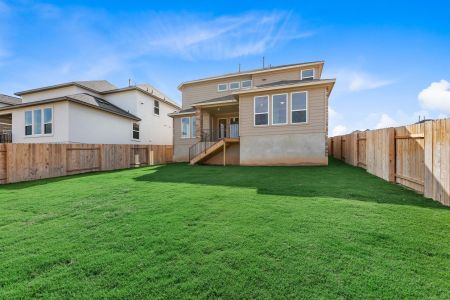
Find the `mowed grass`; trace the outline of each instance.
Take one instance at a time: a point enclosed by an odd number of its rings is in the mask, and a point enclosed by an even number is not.
[[[90,174],[0,186],[0,299],[26,298],[118,298],[139,299],[220,298],[224,299],[339,298],[431,298],[450,299],[450,210],[413,192],[370,175],[361,170],[331,159],[329,167],[237,167],[191,166],[180,164],[150,167],[105,173]]]

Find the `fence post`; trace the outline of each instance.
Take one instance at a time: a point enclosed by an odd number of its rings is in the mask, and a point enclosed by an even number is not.
[[[426,121],[424,125],[424,196],[431,198],[433,197],[433,131],[434,121]]]
[[[389,157],[388,155],[389,161],[389,166],[388,164],[389,169],[389,173],[388,177],[390,182],[395,182],[395,175],[396,169],[395,171],[396,154],[395,143],[396,145],[395,136],[395,128],[388,128],[388,135]]]

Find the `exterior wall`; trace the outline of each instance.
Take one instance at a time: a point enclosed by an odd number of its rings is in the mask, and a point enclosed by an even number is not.
[[[161,144],[170,145],[173,141],[173,119],[167,115],[173,112],[177,109],[176,108],[159,100],[160,112],[159,116],[154,114],[154,102],[155,98],[135,90],[111,94],[103,96],[104,99],[125,110],[135,115],[141,119],[140,123],[140,142],[148,144]]]
[[[55,98],[70,95],[81,93],[88,93],[94,96],[100,97],[99,95],[76,86],[67,86],[69,87],[56,88],[49,90],[32,93],[24,95],[22,95],[22,102],[25,103],[42,100]]]
[[[326,148],[327,126],[327,119],[328,101],[325,87],[316,87],[314,88],[294,88],[269,92],[262,92],[249,95],[241,95],[240,100],[240,140],[241,144],[240,151],[240,159],[242,165],[280,165],[285,164],[289,165],[306,164],[327,164]],[[287,125],[270,125],[272,112],[271,101],[272,94],[289,93],[289,104],[290,102],[290,92],[308,91],[308,122],[304,124],[291,124],[291,114],[289,113]],[[269,126],[254,126],[254,117],[253,98],[258,95],[269,95]]]
[[[191,115],[179,116],[173,118],[173,133],[174,131],[173,140],[174,149],[173,160],[175,162],[189,162],[189,148],[200,140],[199,138],[181,138],[181,117],[190,117],[195,115]]]
[[[69,103],[67,102],[61,102],[43,105],[34,106],[11,110],[12,118],[12,133],[13,143],[66,143],[70,142],[69,137],[69,130],[68,126],[69,114]],[[25,111],[31,111],[29,110],[49,108],[49,107],[53,107],[53,132],[51,135],[31,136],[25,136]],[[9,113],[5,111],[1,113]]]
[[[217,84],[222,83],[229,83],[231,82],[252,79],[254,86],[283,80],[297,80],[301,79],[301,70],[315,68],[315,79],[320,79],[319,66],[311,67],[306,66],[304,67],[300,66],[296,68],[281,70],[274,69],[273,71],[267,68],[268,72],[244,75],[237,75],[229,78],[213,79],[213,80],[196,83],[186,85],[182,89],[182,108],[185,109],[190,108],[193,103],[224,96],[231,94],[233,91],[217,92]]]
[[[129,144],[138,143],[140,142],[132,139],[132,128],[133,120],[129,119],[106,112],[94,109],[75,103],[69,103],[69,116],[68,121],[69,127],[69,139],[70,143],[122,144]]]
[[[182,88],[182,108],[186,109],[191,107],[193,103],[211,99],[228,95],[230,95],[232,91],[228,90],[223,92],[217,92],[217,85],[220,83],[227,83],[251,79],[251,75],[239,76],[239,75],[235,77],[220,79],[197,83],[188,85]]]

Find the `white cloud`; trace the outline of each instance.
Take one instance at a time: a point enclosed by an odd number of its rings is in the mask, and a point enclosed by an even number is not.
[[[332,136],[336,136],[346,134],[348,131],[346,126],[342,125],[338,125],[334,127],[332,131]]]
[[[395,80],[389,79],[382,79],[377,76],[371,74],[364,71],[345,68],[337,71],[331,71],[324,76],[329,77],[338,78],[336,83],[337,87],[348,92],[355,92],[365,90],[370,90],[375,89],[395,83]]]
[[[390,127],[394,127],[399,126],[399,123],[390,117],[388,114],[384,113],[383,113],[380,118],[377,124],[376,123],[375,129],[378,129]]]
[[[426,88],[419,93],[418,98],[423,108],[433,110],[444,112],[450,112],[450,82],[444,80],[440,80],[442,81],[432,83]]]
[[[137,33],[139,39],[139,49],[144,54],[156,52],[173,55],[187,59],[217,59],[232,58],[263,53],[285,41],[312,36],[312,32],[298,30],[295,21],[292,17],[290,12],[251,12],[240,15],[231,15],[212,18],[201,15],[171,15],[163,14],[150,16],[151,21],[147,26],[131,29],[132,35],[127,31],[127,35],[135,39]]]

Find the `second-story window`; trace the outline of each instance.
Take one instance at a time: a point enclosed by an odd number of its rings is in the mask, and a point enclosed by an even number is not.
[[[301,80],[309,80],[314,79],[314,69],[306,69],[301,71]]]
[[[155,100],[154,101],[154,114],[159,116],[160,112],[159,103],[159,101]]]
[[[220,92],[227,91],[228,89],[228,84],[224,83],[222,84],[218,84],[217,87],[217,91]]]
[[[257,126],[268,125],[269,107],[269,97],[267,96],[258,96],[254,98],[254,125]]]
[[[229,86],[230,90],[235,90],[240,89],[240,82],[231,82]]]
[[[137,123],[133,123],[133,129],[132,131],[133,139],[138,140],[140,139],[140,125]]]
[[[244,89],[251,88],[252,86],[252,80],[245,80],[241,82],[241,88]]]

